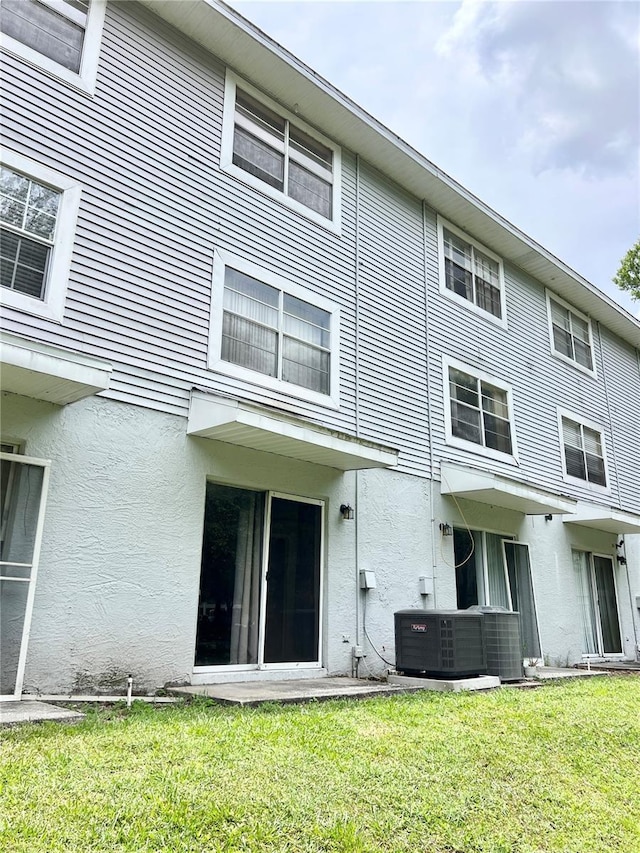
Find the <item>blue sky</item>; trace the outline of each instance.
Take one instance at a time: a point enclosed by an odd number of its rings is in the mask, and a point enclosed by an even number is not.
[[[308,0],[229,0],[233,7],[506,218],[636,315],[640,308],[610,282],[621,259],[640,233],[640,5],[632,0],[523,0],[503,2],[400,0],[396,2]]]

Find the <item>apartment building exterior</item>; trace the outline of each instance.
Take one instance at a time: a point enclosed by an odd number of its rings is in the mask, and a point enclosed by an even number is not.
[[[453,608],[488,603],[520,610],[524,656],[571,664],[585,657],[636,659],[640,635],[640,323],[477,199],[231,9],[215,0],[118,2],[98,0],[5,0],[2,7],[4,102],[2,253],[2,695],[114,689],[131,673],[138,688],[150,691],[167,684],[351,674],[380,676],[394,661],[393,612],[405,608]]]

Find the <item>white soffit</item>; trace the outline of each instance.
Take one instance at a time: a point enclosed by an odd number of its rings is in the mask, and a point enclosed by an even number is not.
[[[575,513],[568,518],[564,519],[565,523],[569,522],[575,524],[600,530],[614,534],[640,534],[640,515],[627,512],[614,508],[580,502]]]
[[[187,434],[216,440],[240,446],[343,470],[393,467],[397,465],[398,454],[396,450],[341,434],[325,428],[234,400],[193,391],[188,419]]]
[[[441,463],[441,490],[442,494],[500,507],[529,515],[574,513],[577,501],[489,472],[449,463]]]
[[[95,394],[108,388],[112,366],[107,362],[67,350],[3,333],[0,339],[0,389],[4,391],[61,405],[65,405]]]
[[[233,9],[218,0],[140,0],[153,12],[199,44],[236,72],[341,145],[358,154],[408,191],[492,249],[605,325],[636,348],[640,348],[640,323],[621,306],[501,216],[310,68]]]

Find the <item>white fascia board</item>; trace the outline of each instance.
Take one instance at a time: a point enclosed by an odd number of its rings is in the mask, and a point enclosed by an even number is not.
[[[628,512],[611,507],[597,505],[585,502],[579,502],[575,514],[563,520],[564,522],[592,528],[615,534],[640,534],[640,515]]]
[[[441,465],[441,493],[503,508],[529,515],[558,514],[574,513],[577,502],[570,498],[543,490],[525,483],[489,472],[444,462]]]
[[[192,394],[186,434],[216,440],[343,470],[396,467],[398,459],[398,450],[340,434],[326,428],[255,407],[237,400],[194,391]]]
[[[153,12],[209,51],[238,74],[256,85],[288,109],[296,112],[307,123],[366,160],[417,198],[425,199],[427,204],[474,237],[606,326],[635,347],[640,349],[640,322],[613,300],[501,216],[289,52],[230,7],[217,0],[193,0],[177,3],[172,0],[140,0]]]
[[[3,391],[62,405],[68,404],[108,389],[112,367],[108,362],[68,350],[25,339],[3,332],[0,338],[0,384]]]

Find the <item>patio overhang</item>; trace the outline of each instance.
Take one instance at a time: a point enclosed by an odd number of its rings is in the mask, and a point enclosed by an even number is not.
[[[33,341],[3,332],[0,338],[0,356],[1,386],[4,391],[64,406],[108,389],[112,366],[107,362],[75,352]]]
[[[441,492],[445,495],[449,495],[499,507],[530,515],[563,514],[574,512],[578,502],[567,497],[548,492],[528,484],[489,472],[450,463],[441,463]]]
[[[221,397],[194,391],[192,395],[187,428],[187,434],[216,440],[240,446],[339,469],[343,471],[372,468],[388,468],[397,466],[398,450],[359,439],[277,412],[229,398]]]
[[[575,513],[568,518],[564,522],[592,528],[614,534],[640,534],[640,515],[609,507],[580,502]]]

